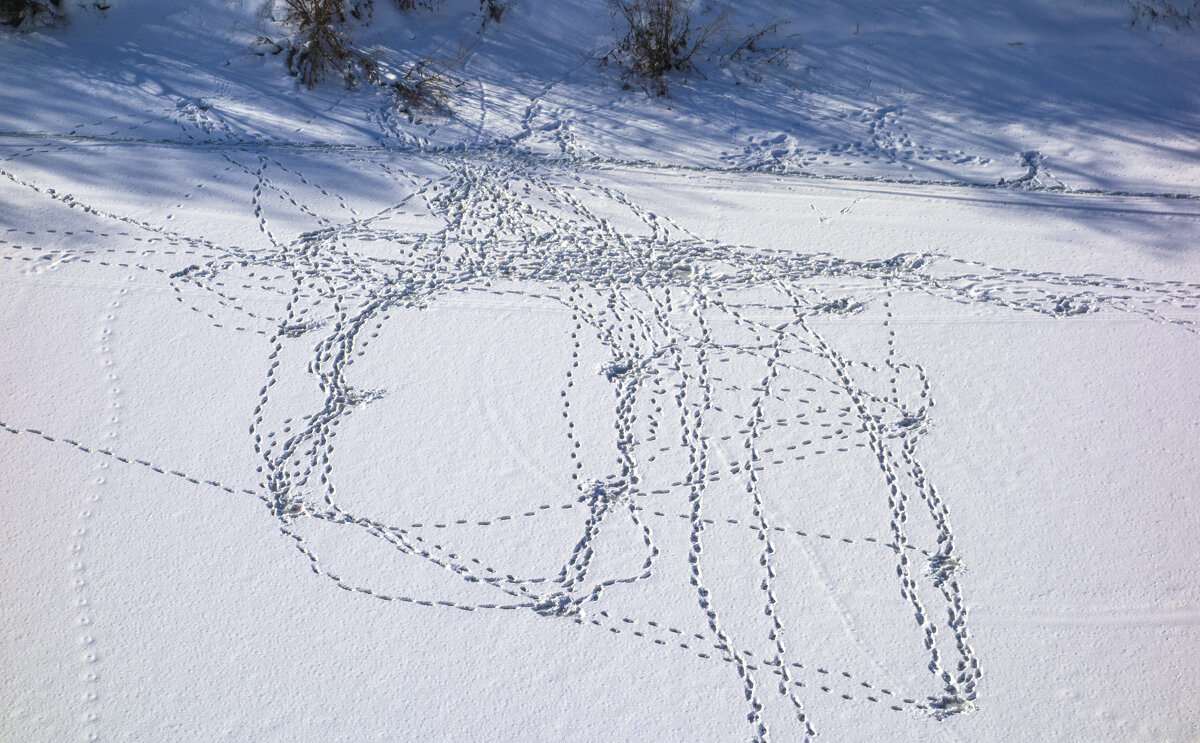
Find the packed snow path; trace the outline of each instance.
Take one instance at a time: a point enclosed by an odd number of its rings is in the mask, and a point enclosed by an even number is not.
[[[0,424],[10,435],[48,441],[45,456],[78,462],[72,450],[263,503],[263,516],[296,551],[295,564],[358,598],[452,612],[527,613],[643,647],[647,664],[680,652],[728,666],[725,681],[742,699],[748,737],[794,741],[837,731],[838,723],[811,712],[814,702],[839,704],[942,719],[985,703],[987,658],[971,641],[969,565],[982,557],[953,530],[956,491],[940,488],[920,449],[938,414],[931,359],[905,350],[892,327],[911,299],[1063,321],[1110,314],[1169,326],[1181,343],[1196,343],[1200,282],[1022,270],[940,250],[853,260],[831,254],[730,244],[695,233],[612,184],[610,162],[547,161],[504,150],[409,152],[364,148],[300,154],[288,147],[195,146],[180,154],[195,185],[170,213],[80,194],[73,173],[119,166],[122,157],[152,163],[160,144],[59,140],[4,142],[3,187],[39,210],[60,207],[64,220],[54,229],[24,222],[16,209],[0,218],[0,257],[14,268],[4,283],[133,281],[170,290],[156,332],[169,335],[180,319],[198,315],[220,335],[257,337],[256,395],[241,430],[202,444],[212,452],[251,448],[259,465],[231,479],[49,422],[4,411]],[[830,654],[816,628],[827,609],[803,564],[818,558],[830,583],[860,582],[872,591],[870,620],[836,607],[852,646]],[[545,439],[531,452],[514,439],[507,452],[477,441],[476,423],[441,407],[454,392],[477,387],[516,401],[511,409],[474,410],[503,431],[529,427]],[[499,312],[527,327],[436,314],[447,303]],[[258,234],[207,233],[203,215],[231,211]],[[326,184],[323,158],[345,159],[359,184]],[[442,443],[461,443],[461,455],[422,448],[410,433],[440,429]],[[188,200],[201,189],[220,194],[189,223]],[[506,459],[525,469],[522,478],[488,478]],[[523,366],[519,356],[538,346],[545,352]],[[537,373],[537,377],[496,380],[494,374]],[[854,628],[869,620],[873,638]]]

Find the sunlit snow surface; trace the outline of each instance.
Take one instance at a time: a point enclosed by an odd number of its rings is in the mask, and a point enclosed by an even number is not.
[[[919,145],[899,123],[906,106],[883,103],[860,118],[866,137],[804,149],[803,133],[756,132],[712,162],[649,137],[624,157],[620,128],[567,111],[555,85],[500,100],[518,115],[468,128],[462,110],[443,124],[474,135],[455,145],[379,113],[348,128],[333,106],[316,120],[326,139],[257,132],[217,97],[188,96],[139,122],[121,112],[0,132],[0,308],[6,323],[0,422],[10,565],[4,576],[4,735],[15,739],[492,740],[1187,740],[1196,738],[1200,625],[1197,371],[1200,366],[1200,197],[1152,166],[1064,183],[1041,144],[994,158],[929,127],[937,145]],[[178,95],[158,83],[137,93],[165,105]],[[650,130],[671,118],[642,100]],[[283,97],[289,107],[321,99],[321,91]]]

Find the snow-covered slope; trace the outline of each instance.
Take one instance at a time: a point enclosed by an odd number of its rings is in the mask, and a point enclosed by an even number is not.
[[[6,80],[0,95],[0,130],[11,132],[179,142],[276,142],[404,147],[515,147],[546,155],[844,176],[989,183],[1026,177],[1036,163],[1036,183],[1056,188],[1187,193],[1200,178],[1195,141],[1200,80],[1194,32],[1131,26],[1127,2],[1024,0],[986,8],[961,8],[961,3],[858,0],[820,9],[772,0],[738,3],[708,54],[697,55],[699,71],[674,85],[671,99],[654,102],[620,87],[618,70],[599,62],[615,45],[613,15],[604,1],[517,2],[483,33],[476,2],[446,1],[438,13],[398,12],[388,2],[377,2],[372,23],[352,31],[363,50],[376,50],[385,69],[399,71],[418,58],[453,59],[464,49],[469,56],[449,72],[455,82],[451,116],[426,115],[422,125],[411,126],[382,88],[348,93],[336,80],[309,92],[282,73],[284,62],[263,39],[283,40],[282,11],[262,2],[119,0],[103,18],[77,10],[73,27],[6,38],[0,52]],[[788,21],[766,43],[793,49],[784,64],[768,63],[764,55],[731,61],[722,58],[742,37],[773,19]]]
[[[1200,737],[1199,491],[1200,211],[1196,34],[1130,25],[1128,4],[1018,0],[1001,8],[947,2],[739,3],[720,44],[783,17],[794,48],[786,64],[706,58],[662,100],[621,87],[620,71],[599,62],[614,46],[612,13],[602,2],[520,0],[482,34],[477,2],[447,0],[440,14],[401,14],[382,1],[355,37],[389,69],[467,49],[447,111],[401,114],[382,89],[300,88],[259,37],[280,39],[279,12],[260,2],[115,0],[105,17],[75,9],[70,27],[0,36],[0,460],[8,566],[0,575],[0,738],[7,740],[472,740],[1189,741]]]

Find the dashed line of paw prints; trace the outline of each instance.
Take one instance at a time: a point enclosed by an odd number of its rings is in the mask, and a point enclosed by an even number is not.
[[[10,250],[35,252],[39,255],[0,255],[0,259],[8,261],[21,261],[36,264],[47,263],[52,270],[59,265],[78,263],[99,265],[104,267],[135,269],[167,276],[172,279],[184,277],[189,270],[171,272],[169,268],[149,265],[142,263],[82,256],[95,256],[99,254],[149,256],[195,256],[202,259],[215,259],[216,255],[193,250],[122,249],[116,248],[65,249],[19,245],[0,238],[0,246]],[[226,324],[213,314],[185,301],[178,286],[173,282],[172,287],[177,295],[176,300],[190,310],[206,317],[212,327],[266,335],[267,331],[238,325]],[[132,237],[129,233],[106,233],[93,230],[63,231],[48,229],[40,233],[25,231],[28,235],[47,234],[58,234],[69,236],[85,233],[104,238],[115,236],[154,244],[159,238]],[[254,319],[273,321],[269,316],[261,316],[235,304],[235,300],[207,286],[199,285],[219,296],[218,303]],[[198,268],[190,265],[189,269]]]
[[[71,438],[53,436],[35,428],[17,428],[0,421],[0,429],[14,435],[30,435],[38,437],[48,442],[66,445],[85,453],[105,456],[127,465],[136,465],[157,473],[176,477],[195,485],[204,485],[213,487],[231,494],[245,494],[255,496],[265,501],[265,496],[254,490],[243,488],[234,488],[210,479],[204,479],[142,459],[122,455],[107,448],[92,447]]]
[[[790,683],[797,688],[813,688],[848,701],[859,700],[889,705],[892,710],[903,711],[907,708],[929,711],[932,707],[929,702],[936,701],[937,697],[929,697],[924,702],[915,698],[900,696],[888,688],[863,680],[858,680],[853,674],[843,671],[835,671],[798,662],[786,663],[789,668],[803,671],[807,674],[825,677],[831,680],[810,684],[799,680]],[[665,630],[677,636],[687,635],[688,639],[667,640],[650,637],[645,631],[629,628],[636,622],[632,619],[614,616],[603,611],[594,616],[573,618],[576,624],[590,624],[614,634],[630,634],[660,646],[671,646],[694,653],[698,658],[734,663],[723,645],[711,643],[711,637],[698,633],[688,633],[650,620],[643,623],[659,630]],[[844,684],[847,680],[866,692],[860,691],[857,697],[827,684]],[[776,675],[782,675],[780,668],[767,659],[759,662]],[[749,649],[737,651],[742,655],[753,658],[757,655]],[[761,667],[753,662],[746,666],[747,670],[758,671]]]
[[[302,539],[293,533],[286,532],[296,543],[297,547],[310,561],[313,572],[329,579],[344,590],[368,595],[381,600],[403,602],[432,607],[438,606],[468,611],[479,609],[532,609],[534,602],[501,605],[488,603],[471,605],[441,600],[426,600],[400,595],[384,594],[369,588],[348,583],[337,574],[328,572],[319,567],[317,557],[304,545]],[[15,435],[31,434],[50,442],[66,444],[86,453],[102,454],[125,464],[136,464],[161,474],[174,476],[196,485],[209,485],[233,494],[261,495],[247,489],[236,490],[212,480],[200,480],[181,472],[160,467],[145,460],[128,458],[106,449],[93,449],[72,439],[54,437],[35,429],[18,429],[0,422],[1,428]],[[645,637],[644,632],[613,627],[609,630],[615,633],[627,631],[636,636]],[[910,699],[903,699],[901,703],[920,709],[926,709],[925,705]],[[682,630],[669,627],[661,628],[673,634],[683,634]],[[618,618],[625,625],[633,624],[636,620],[628,618]],[[691,650],[693,646],[681,641],[678,647]],[[646,624],[657,629],[661,626],[655,621],[647,621]],[[612,618],[608,611],[600,611],[599,616]],[[805,669],[803,664],[791,663],[792,668]],[[864,688],[874,689],[868,682],[860,682]],[[875,702],[880,700],[869,695],[863,698]],[[822,691],[833,693],[832,689],[820,685]],[[851,674],[840,672],[841,676],[852,680]],[[831,674],[824,669],[814,669],[817,673]],[[598,625],[599,620],[579,620]],[[651,640],[656,644],[668,644],[664,640]],[[709,658],[709,654],[701,652],[698,657]],[[794,682],[797,687],[805,687],[804,682]],[[890,691],[881,688],[880,693],[891,695]],[[695,635],[696,639],[705,640],[705,635]],[[783,527],[775,527],[775,531],[784,531]],[[742,651],[746,655],[753,655],[752,651]],[[830,540],[829,535],[816,535]],[[715,645],[713,649],[721,650],[721,645]],[[685,514],[677,514],[684,519],[689,517]],[[794,532],[805,537],[806,532]],[[864,540],[878,542],[873,537]],[[854,698],[843,694],[844,699]],[[853,543],[848,538],[842,542]],[[573,507],[572,503],[561,507]],[[704,520],[711,525],[713,520]],[[745,525],[756,529],[755,525]],[[757,667],[747,667],[753,671]]]
[[[44,188],[36,184],[22,179],[8,171],[0,169],[0,175],[7,178],[18,185],[51,198],[73,209],[78,209],[94,216],[127,224],[158,235],[162,238],[178,244],[185,244],[211,251],[220,252],[220,248],[206,239],[186,236],[150,222],[104,211],[80,201],[71,194],[64,194],[53,188]]]
[[[620,241],[626,253],[622,258],[606,257],[590,265],[576,264],[577,256],[557,251],[552,247],[545,247],[546,242],[565,240],[582,249],[590,245],[589,238],[561,224],[547,232],[551,237],[529,246],[518,256],[531,266],[540,263],[535,273],[526,273],[526,278],[560,280],[573,278],[596,282],[606,288],[609,317],[602,320],[579,299],[576,307],[594,328],[600,341],[611,350],[619,354],[637,355],[635,344],[648,342],[643,324],[640,333],[628,324],[636,320],[637,310],[630,305],[613,306],[613,300],[619,300],[617,287],[623,285],[669,285],[673,279],[682,284],[699,285],[703,279],[690,269],[664,271],[665,280],[654,275],[656,269],[638,273],[637,261],[653,255],[654,251],[668,246],[669,228],[664,222],[647,213],[643,220],[653,234],[644,242]],[[444,214],[454,225],[432,241],[436,249],[432,254],[438,277],[430,291],[447,289],[447,283],[478,281],[492,274],[495,269],[489,264],[485,249],[493,246],[485,241],[467,243],[462,238],[490,218],[481,202],[481,194],[492,193],[479,185],[479,172],[463,167],[439,195],[430,199],[436,213]],[[700,330],[702,341],[696,351],[696,377],[685,371],[680,357],[678,372],[692,384],[691,395],[699,394],[702,399],[678,400],[689,456],[693,462],[687,479],[675,485],[693,488],[693,514],[684,516],[693,524],[693,544],[697,545],[707,520],[699,515],[700,493],[704,483],[717,479],[718,473],[708,471],[707,438],[702,435],[703,412],[714,407],[712,386],[723,381],[713,373],[713,353],[717,347],[709,335],[706,318],[699,306],[710,308],[716,305],[710,298],[705,302],[697,302],[694,319]],[[777,264],[753,254],[744,254],[737,257],[765,274],[781,267],[790,278],[802,278],[807,275],[858,275],[879,279],[898,276],[893,280],[903,288],[920,288],[919,283],[932,281],[930,277],[917,271],[921,265],[912,261],[856,262],[826,260],[806,261],[793,258]],[[895,452],[880,441],[882,425],[877,416],[866,409],[866,402],[888,401],[869,393],[850,379],[849,372],[852,363],[837,356],[822,342],[820,351],[824,353],[842,376],[841,380],[859,408],[864,420],[864,427],[827,436],[842,435],[843,439],[854,434],[867,433],[884,461],[896,459]],[[295,241],[281,248],[275,265],[287,268],[292,274],[296,289],[292,294],[292,305],[300,296],[299,284],[304,279],[310,280],[316,275],[327,281],[325,274],[332,263],[311,253],[300,256],[301,251],[316,250],[316,241],[304,246],[303,241]],[[625,443],[624,456],[617,461],[621,473],[631,478],[636,475],[636,463],[630,454],[633,409],[631,405],[633,384],[622,382],[617,387],[616,431],[620,441]],[[397,283],[393,283],[360,267],[347,270],[346,281],[369,281],[373,291],[383,293],[392,292],[391,302],[404,294]],[[701,261],[712,256],[710,249],[694,244],[669,245],[676,254],[670,259],[677,266],[680,259]],[[907,493],[895,493],[898,481],[883,461],[885,475],[892,475],[888,480],[901,509],[893,521],[903,522]],[[259,179],[254,198],[259,209],[260,226],[267,232],[265,218],[260,210],[265,184],[264,167],[260,160]],[[345,366],[338,366],[329,372],[331,389],[344,396],[348,393],[340,376]],[[748,276],[723,277],[713,283],[732,287],[753,285],[753,278]],[[329,466],[326,458],[332,447],[326,447],[319,456],[315,449],[300,453],[303,457],[313,457],[313,467]],[[292,337],[290,321],[298,319],[290,314],[274,339],[277,353],[283,337]],[[344,348],[352,362],[354,346],[344,331],[336,340],[340,348]],[[514,234],[523,237],[542,237],[513,221]],[[339,324],[353,326],[360,320],[351,318],[346,311],[338,309]],[[556,197],[576,214],[584,213],[581,209],[570,205],[573,199],[561,193]],[[696,572],[694,577],[703,607],[707,591]],[[903,568],[903,552],[914,548],[897,536],[895,551],[901,552]],[[329,247],[338,236],[335,231],[320,240],[323,247]],[[462,248],[462,252],[452,259],[446,252],[452,244]],[[723,636],[713,617],[714,633],[728,647],[728,639]],[[586,570],[586,546],[581,548],[579,566]],[[1002,300],[1007,307],[1022,309],[1022,303]],[[343,411],[337,406],[331,412],[334,423]],[[754,670],[755,666],[739,660],[741,670]],[[743,674],[747,681],[747,690],[753,696],[753,681]],[[893,348],[889,339],[888,365],[892,364]],[[892,403],[898,399],[897,388],[892,386]],[[268,402],[265,389],[259,411]],[[281,483],[277,489],[282,495],[289,489]],[[531,293],[513,291],[515,295],[529,297]],[[283,453],[290,460],[294,451],[288,450]],[[337,576],[332,576],[339,585],[346,586]],[[272,358],[272,369],[278,364],[278,359]],[[269,445],[267,452],[274,452],[274,447]],[[926,505],[932,507],[930,500],[926,498]],[[754,477],[753,466],[748,475]],[[921,491],[921,497],[925,498],[927,492]],[[365,318],[364,313],[354,318]],[[315,566],[315,557],[309,556]],[[803,443],[810,446],[811,439]]]
[[[907,552],[899,550],[897,572],[901,582],[901,595],[912,606],[917,623],[925,635],[925,646],[930,655],[929,671],[946,682],[947,695],[940,703],[945,709],[960,710],[974,698],[974,683],[978,675],[978,669],[963,626],[952,609],[948,625],[954,632],[956,649],[959,655],[960,676],[956,682],[942,666],[941,654],[937,640],[937,626],[930,618],[920,599],[917,581],[913,579]],[[823,356],[827,358],[843,382],[868,430],[868,437],[875,451],[889,491],[888,503],[892,513],[891,527],[897,544],[907,544],[903,528],[907,515],[908,494],[895,471],[894,456],[886,445],[879,420],[871,414],[865,402],[859,395],[845,363],[837,352],[828,345],[821,335],[809,328]],[[934,522],[939,531],[939,542],[947,559],[951,558],[952,539],[946,522],[930,507]],[[973,667],[974,675],[962,673],[968,667]],[[940,579],[934,574],[935,583]]]
[[[734,662],[722,644],[712,644],[708,636],[700,633],[691,633],[651,620],[640,621],[627,617],[616,617],[602,609],[593,616],[581,616],[574,613],[568,614],[576,624],[588,624],[605,629],[613,634],[627,633],[661,646],[672,646],[695,653],[699,658]],[[489,603],[467,604],[453,601],[420,599],[404,595],[384,593],[345,581],[341,576],[321,567],[319,559],[304,543],[304,539],[285,526],[281,530],[291,539],[298,550],[307,557],[313,572],[332,581],[343,590],[385,601],[393,601],[429,607],[451,608],[462,611],[538,609],[538,596],[530,595],[531,601],[512,604],[493,604]],[[811,687],[848,701],[857,699],[886,704],[895,711],[911,708],[922,710],[930,709],[929,705],[915,699],[898,697],[889,689],[860,680],[857,685],[866,690],[857,697],[822,683],[808,684],[802,681],[791,681],[789,685],[799,688]],[[820,675],[836,680],[854,681],[855,677],[847,671],[836,672],[796,662],[787,663],[788,668],[802,670],[811,675]],[[640,623],[654,631],[689,638],[672,640],[652,637],[644,630],[631,628]],[[359,522],[377,536],[384,536],[386,529],[383,525]],[[775,675],[784,675],[780,664],[763,660],[763,666],[770,667]],[[465,569],[439,564],[461,575],[466,575]],[[716,655],[696,647],[697,642],[710,646]],[[334,520],[357,522],[353,517],[329,516]],[[756,653],[743,649],[739,654],[753,658]],[[759,665],[749,663],[746,670],[758,671]],[[563,616],[560,612],[541,611],[548,616]],[[429,558],[430,554],[417,551],[418,555]],[[393,542],[397,548],[406,551],[400,545]],[[474,581],[488,581],[474,577]],[[450,552],[451,559],[458,556]]]

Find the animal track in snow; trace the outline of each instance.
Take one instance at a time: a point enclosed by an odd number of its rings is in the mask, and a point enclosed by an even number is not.
[[[950,515],[954,494],[937,490],[918,450],[937,419],[927,365],[903,356],[890,325],[894,295],[920,293],[963,304],[1064,319],[1095,312],[1126,312],[1194,334],[1200,285],[1021,271],[931,252],[859,260],[724,244],[695,235],[594,178],[586,167],[499,151],[429,153],[418,158],[430,177],[416,178],[404,170],[415,156],[378,151],[354,154],[402,186],[402,198],[378,210],[331,192],[303,168],[264,154],[226,149],[212,155],[231,166],[242,208],[263,242],[243,248],[91,204],[4,165],[9,181],[87,214],[93,228],[61,234],[0,223],[0,259],[30,266],[56,262],[80,275],[120,269],[169,288],[180,313],[200,313],[217,329],[263,335],[268,347],[245,430],[221,445],[252,447],[261,464],[242,484],[225,484],[74,436],[6,421],[2,430],[238,496],[255,496],[305,568],[343,590],[380,601],[467,612],[521,612],[611,634],[655,652],[682,651],[729,667],[753,737],[811,738],[822,726],[807,709],[815,695],[880,709],[946,715],[972,710],[982,671],[970,634],[963,564]],[[563,349],[564,366],[546,373],[559,387],[542,401],[562,416],[553,447],[566,473],[535,502],[515,493],[508,513],[476,510],[466,501],[403,522],[355,507],[359,494],[340,491],[345,432],[394,398],[391,390],[357,386],[355,374],[389,329],[411,315],[466,298],[518,307],[558,308],[561,334],[542,340]],[[821,650],[788,641],[805,630],[811,605],[787,574],[806,548],[877,567],[896,634],[911,640],[925,684],[904,693],[855,669],[831,669],[811,657]],[[377,585],[335,567],[325,550],[350,537],[370,539],[384,556],[399,554],[430,570],[421,590]],[[520,574],[514,556],[487,540],[520,523],[544,538],[541,551],[566,544],[545,573]],[[828,328],[847,317],[877,319],[882,340],[869,358],[851,358]],[[872,119],[873,149],[901,159],[914,146],[896,127],[897,111],[881,110]],[[617,609],[643,583],[684,602],[688,622],[662,619],[656,604]],[[836,471],[848,471],[872,487],[845,492],[795,488]],[[419,230],[400,216],[407,208],[437,227]],[[291,229],[281,215],[308,219],[310,229]],[[737,557],[734,582],[721,554]],[[283,388],[308,390],[308,397],[283,395]],[[401,483],[391,498],[410,498]]]

